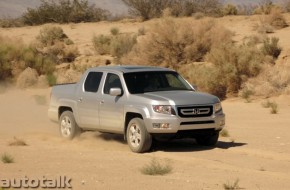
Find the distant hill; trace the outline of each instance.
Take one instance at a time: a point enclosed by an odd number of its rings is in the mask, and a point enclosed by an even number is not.
[[[33,8],[39,6],[41,2],[40,0],[0,0],[0,18],[6,17],[10,17],[15,18],[21,16],[27,9],[28,8]],[[121,1],[123,0],[89,0],[90,3],[94,4],[98,7],[109,10],[112,14],[116,15],[125,14],[129,11],[128,10],[127,6]],[[224,0],[225,3],[242,4],[256,4],[260,2],[262,0]],[[283,0],[274,0],[274,2],[283,2]]]

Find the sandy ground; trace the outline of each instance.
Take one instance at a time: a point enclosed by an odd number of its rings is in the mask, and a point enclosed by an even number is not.
[[[0,163],[1,178],[21,178],[25,176],[32,178],[40,178],[44,176],[48,178],[53,178],[59,175],[65,175],[71,178],[73,189],[223,189],[223,183],[232,183],[239,178],[239,187],[246,189],[290,189],[290,135],[289,131],[290,117],[290,97],[282,96],[275,99],[279,106],[279,113],[275,115],[271,114],[269,110],[261,106],[262,100],[255,100],[249,104],[240,99],[229,99],[223,102],[224,111],[227,115],[227,129],[231,137],[221,137],[216,148],[208,148],[196,145],[195,140],[182,140],[165,143],[159,143],[155,145],[152,152],[143,154],[136,154],[131,152],[121,136],[117,135],[101,134],[97,132],[87,132],[72,141],[66,141],[60,138],[58,132],[58,125],[48,120],[47,115],[47,104],[49,100],[50,89],[35,89],[23,91],[11,88],[1,88],[0,101],[0,154],[8,153],[14,157],[16,163],[8,164]],[[147,176],[141,173],[140,169],[154,158],[162,162],[169,161],[173,168],[172,173],[164,176]],[[8,146],[14,137],[25,140],[28,146]]]

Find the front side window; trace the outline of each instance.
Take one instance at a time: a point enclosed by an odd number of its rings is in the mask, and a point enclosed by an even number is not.
[[[132,94],[136,94],[150,92],[165,91],[184,90],[188,90],[192,91],[193,89],[187,83],[178,73],[174,72],[159,72],[153,71],[155,72],[147,72],[125,73],[124,75],[125,81],[129,91]]]
[[[122,87],[120,79],[118,75],[112,73],[108,73],[106,79],[104,89],[104,94],[109,94],[111,88],[120,88],[122,91]]]
[[[103,73],[101,72],[90,72],[87,77],[84,84],[84,90],[87,92],[93,92],[93,93],[97,92],[100,84],[100,82],[102,78]]]

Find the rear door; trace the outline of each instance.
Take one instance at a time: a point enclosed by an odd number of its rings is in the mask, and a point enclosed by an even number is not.
[[[81,127],[86,128],[98,129],[100,125],[99,120],[99,107],[101,99],[101,95],[100,90],[101,92],[100,84],[103,76],[103,72],[89,72],[82,87],[78,96],[77,106],[78,110],[78,115],[80,123],[79,124]]]

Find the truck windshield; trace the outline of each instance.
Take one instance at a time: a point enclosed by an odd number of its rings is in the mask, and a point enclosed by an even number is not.
[[[190,86],[178,73],[174,72],[158,72],[154,71],[156,72],[146,72],[126,73],[124,74],[124,78],[128,89],[131,94],[136,94],[149,92],[166,91],[185,90],[189,91],[188,90],[192,91],[193,90]]]

